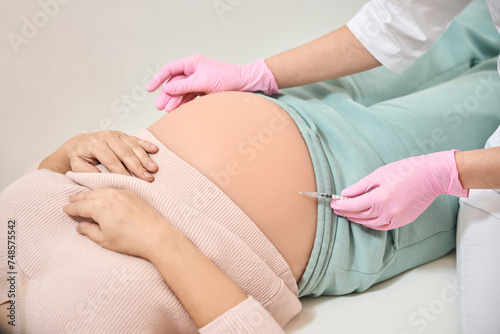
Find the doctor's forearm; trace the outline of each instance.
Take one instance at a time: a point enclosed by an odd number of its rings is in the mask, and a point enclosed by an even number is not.
[[[495,148],[482,149],[455,153],[455,157],[459,174],[459,178],[463,188],[470,189],[500,189],[500,147],[493,147]]]
[[[328,80],[351,74],[358,73],[381,65],[364,47],[352,33],[346,25],[341,28],[299,47],[284,52],[266,59],[265,61],[275,77],[279,88],[285,88],[308,84],[320,81]]]

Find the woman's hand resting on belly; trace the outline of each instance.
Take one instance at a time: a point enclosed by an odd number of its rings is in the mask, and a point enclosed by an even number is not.
[[[156,172],[158,167],[148,154],[155,154],[158,150],[157,146],[145,140],[117,131],[103,131],[83,134],[73,137],[65,143],[55,152],[41,162],[38,169],[47,169],[63,174],[68,171],[81,172],[101,172],[95,166],[100,163],[107,168],[110,172],[126,175],[131,173],[141,179],[151,182],[155,179],[149,172]]]
[[[77,231],[86,236],[103,247],[121,253],[148,259],[150,251],[161,241],[157,239],[167,228],[173,228],[156,209],[139,196],[130,191],[113,189],[98,189],[71,195],[69,199],[71,203],[62,208],[67,215],[84,217],[94,221],[80,222],[77,226]]]
[[[160,272],[168,285],[179,299],[198,327],[203,327],[246,299],[247,295],[232,281],[206,256],[152,206],[142,198],[130,191],[113,189],[98,189],[80,193],[70,196],[71,203],[62,208],[67,215],[89,218],[95,222],[86,221],[78,223],[77,231],[107,249],[129,255],[141,257],[151,262]]]

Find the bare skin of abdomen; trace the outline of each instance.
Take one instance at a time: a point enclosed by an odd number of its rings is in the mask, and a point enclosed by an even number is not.
[[[299,195],[298,191],[316,191],[316,186],[313,165],[306,145],[297,127],[288,114],[277,105],[265,98],[256,94],[237,92],[223,92],[199,98],[176,109],[153,124],[149,129],[163,144],[211,180],[246,213],[274,245],[289,265],[297,282],[303,274],[312,250],[316,230],[317,208],[317,200]]]
[[[312,249],[316,232],[317,200],[299,195],[298,191],[316,191],[316,186],[313,166],[305,143],[296,125],[284,110],[272,102],[261,96],[249,93],[235,92],[224,92],[201,97],[178,108],[166,115],[150,126],[148,130],[169,149],[212,181],[234,202],[244,211],[276,248],[290,267],[296,281],[300,279],[308,262]],[[6,303],[0,306],[1,319],[6,319]],[[9,328],[2,322],[3,328]]]

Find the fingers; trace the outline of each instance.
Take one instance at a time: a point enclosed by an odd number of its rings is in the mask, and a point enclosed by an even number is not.
[[[188,80],[185,75],[181,74],[182,75],[177,75],[171,78],[161,91],[155,105],[158,110],[165,110],[167,113],[173,110],[179,106],[192,100],[200,94],[191,91],[195,88],[189,83],[193,80]],[[184,88],[172,90],[176,92],[174,93],[165,89],[167,86],[170,87],[169,85],[183,85]]]
[[[196,74],[189,77],[183,75],[175,76],[170,80],[163,86],[162,91],[168,95],[183,95],[194,92],[203,91],[203,86],[204,82],[197,78]]]
[[[333,210],[343,213],[350,212],[348,213],[361,212],[366,211],[372,208],[376,199],[377,193],[375,190],[370,192],[363,195],[352,198],[332,201],[330,205]]]
[[[359,196],[374,188],[379,186],[380,184],[374,182],[369,179],[370,174],[368,176],[360,180],[354,184],[344,189],[341,193],[342,196],[349,197],[354,197]]]
[[[86,218],[90,218],[99,223],[99,218],[103,218],[105,214],[111,210],[116,210],[116,204],[120,202],[123,195],[127,191],[108,188],[102,188],[71,194],[69,198],[70,203],[63,207],[63,211],[68,215]]]
[[[110,172],[114,173],[119,174],[130,176],[130,174],[122,163],[121,158],[123,161],[124,157],[123,156],[119,157],[111,148],[108,143],[108,139],[104,137],[102,145],[97,146],[94,148],[95,152],[95,156],[98,161],[107,168]],[[121,154],[125,154],[126,157],[128,157],[130,149],[123,149],[122,151],[118,150]],[[123,152],[127,151],[127,153]]]
[[[331,206],[335,214],[346,218],[350,221],[358,223],[370,228],[384,231],[390,229],[391,221],[392,219],[387,220],[382,214],[379,207],[374,204],[371,199],[365,200],[364,198],[362,203],[348,203],[346,204],[342,203],[335,205],[334,202],[348,202],[357,200],[355,199],[348,199],[346,200],[342,200],[332,201]],[[368,208],[358,211],[357,210],[367,206],[370,203]],[[358,196],[359,198],[370,195],[370,194]],[[337,206],[343,207],[343,209],[336,209]]]
[[[78,222],[76,229],[79,234],[87,236],[88,238],[97,243],[100,244],[104,241],[104,236],[99,224],[94,223],[90,222],[80,222],[79,224]]]
[[[174,109],[180,105],[182,100],[182,97],[175,96],[171,96],[166,93],[162,91],[161,91],[156,101],[155,106],[158,110],[164,110],[168,112]]]
[[[156,153],[159,149],[157,146],[145,140],[122,133],[118,131],[103,131],[89,138],[87,144],[88,146],[87,153],[76,154],[70,159],[73,171],[80,172],[101,172],[94,166],[99,162],[111,171],[109,172],[125,175],[130,175],[129,171],[134,175],[141,179],[151,182],[155,178],[150,174],[157,171],[158,167],[148,154]]]
[[[145,141],[138,141],[135,137],[131,137],[126,135],[120,135],[117,137],[110,137],[108,140],[108,144],[111,149],[126,167],[130,171],[137,177],[148,181],[152,181],[153,177],[149,172],[155,172],[159,169],[154,161],[149,156],[144,147],[150,147],[151,144]]]
[[[346,217],[348,220],[360,223],[371,228],[380,229],[386,222],[382,213],[380,205],[377,205],[377,200],[379,196],[378,192],[375,190],[365,194],[354,198],[341,200],[332,201],[330,205],[336,215]]]
[[[173,96],[167,99],[168,102],[166,103],[165,108],[164,108],[167,113],[173,110],[179,106],[182,102],[182,98],[176,97],[177,96]]]
[[[71,203],[63,207],[63,211],[67,214],[71,216],[90,218],[96,221],[94,217],[94,212],[100,208],[100,207],[96,205],[96,201],[109,192],[109,189],[96,189],[98,190],[87,191],[70,195],[69,199]],[[98,223],[97,223],[87,221],[78,223],[76,228],[78,233],[85,235],[95,242],[100,244],[102,241],[104,236]]]
[[[71,170],[76,172],[91,173],[100,173],[101,171],[93,164],[87,160],[80,157],[75,157],[70,159],[71,169]],[[99,163],[97,162],[97,160],[95,164]]]
[[[170,77],[180,74],[185,73],[186,66],[191,66],[188,60],[189,57],[174,61],[165,65],[150,81],[146,86],[146,88],[149,92],[153,92],[155,90]]]
[[[168,101],[168,95],[162,91],[160,91],[160,93],[155,103],[155,105],[156,109],[161,111],[162,110],[164,109]]]
[[[365,210],[356,212],[336,209],[333,210],[336,215],[345,217],[349,219],[349,220],[358,219],[371,219],[379,217],[381,215],[372,207],[369,208]]]
[[[379,193],[382,193],[377,189],[363,195],[349,199],[332,201],[330,205],[336,215],[345,217],[350,221],[358,223],[370,228],[377,230],[385,231],[394,228],[393,225],[394,216],[391,214],[391,210],[387,209],[384,205],[383,196]]]
[[[172,110],[180,104],[181,102],[182,97],[172,96],[169,94],[163,91],[163,89],[162,89],[157,100],[155,105],[158,110],[164,110],[164,108],[167,113],[168,112]],[[174,82],[186,78],[186,76],[182,74],[170,78],[169,82]],[[173,106],[176,102],[177,106]],[[168,106],[169,109],[165,108]]]
[[[201,93],[188,93],[190,94],[186,94],[183,98],[181,104],[187,103],[193,100],[197,97],[205,94]]]
[[[71,216],[81,217],[86,218],[90,218],[96,220],[94,216],[94,212],[96,209],[96,201],[103,193],[106,189],[96,189],[98,190],[87,191],[75,194],[70,195],[69,199],[70,203],[63,207],[63,211],[67,214]]]
[[[159,149],[156,145],[146,140],[134,136],[130,136],[126,135],[130,138],[132,138],[136,140],[143,149],[147,152],[151,154],[157,153]]]
[[[168,101],[165,106],[164,109],[167,113],[175,109],[181,105],[191,101],[197,97],[199,95],[196,93],[188,93],[181,98],[176,96],[173,96],[169,98],[167,94],[167,101]],[[166,93],[161,92],[164,94]]]

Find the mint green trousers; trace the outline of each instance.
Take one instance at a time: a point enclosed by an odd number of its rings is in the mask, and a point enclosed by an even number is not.
[[[308,147],[315,171],[318,192],[338,193],[384,164],[408,157],[451,149],[468,150],[482,148],[486,140],[500,124],[500,78],[495,64],[500,50],[500,39],[484,2],[474,2],[455,20],[437,43],[424,55],[401,74],[395,74],[382,67],[358,74],[338,79],[286,90],[284,95],[275,96],[271,99],[289,113],[299,128]],[[363,291],[375,284],[410,269],[443,256],[455,247],[456,222],[459,198],[442,195],[413,223],[391,231],[376,231],[334,215],[326,200],[318,200],[318,222],[314,247],[305,272],[299,283],[299,296],[338,295]]]

